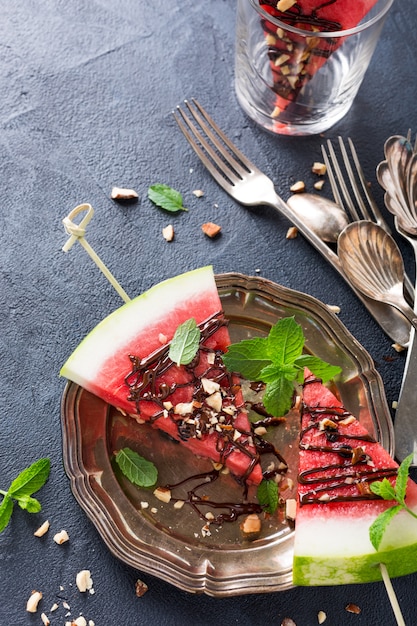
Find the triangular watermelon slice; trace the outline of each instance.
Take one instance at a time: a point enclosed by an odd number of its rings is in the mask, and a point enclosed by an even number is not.
[[[118,309],[98,324],[80,344],[61,369],[61,374],[139,421],[150,422],[153,426],[166,432],[196,454],[224,464],[240,481],[257,484],[262,480],[262,472],[252,439],[250,426],[238,380],[227,372],[220,358],[230,344],[230,339],[214,277],[212,267],[204,267],[162,282]],[[168,357],[169,344],[178,326],[193,317],[201,331],[201,343],[196,357],[190,365],[176,365]]]
[[[276,0],[261,0],[260,5],[269,15],[292,27],[311,32],[311,36],[305,37],[284,28],[279,28],[267,19],[263,19],[263,27],[267,43],[274,90],[277,94],[274,113],[279,127],[279,116],[297,97],[303,87],[323,65],[334,51],[344,42],[342,38],[320,38],[313,34],[322,31],[330,32],[347,30],[357,26],[378,0],[335,0],[331,1],[319,0],[302,0],[281,3]],[[281,5],[286,10],[278,10]]]
[[[397,503],[380,499],[369,490],[369,483],[386,478],[394,483],[398,466],[380,444],[374,441],[360,423],[345,410],[341,402],[311,374],[307,373],[304,386],[300,447],[298,502],[295,531],[293,581],[295,585],[332,585],[369,582],[381,579],[380,563],[385,563],[390,577],[405,575],[417,571],[417,520],[404,510],[399,513],[391,520],[384,535],[380,548],[377,552],[369,540],[369,528],[378,515]],[[417,485],[409,479],[407,487],[406,504],[417,513]]]

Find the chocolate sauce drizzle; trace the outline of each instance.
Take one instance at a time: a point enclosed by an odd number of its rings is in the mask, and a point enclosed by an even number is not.
[[[351,502],[365,500],[377,500],[382,499],[369,489],[372,482],[397,475],[397,468],[391,467],[374,469],[372,465],[372,459],[361,446],[362,442],[376,442],[369,434],[361,435],[350,435],[339,431],[339,422],[351,415],[343,408],[337,407],[309,406],[302,402],[302,416],[308,414],[311,422],[300,432],[300,450],[336,454],[341,458],[340,463],[332,463],[300,472],[298,479],[299,485],[308,485],[312,489],[299,496],[300,506],[311,504],[324,504],[339,502]],[[322,431],[329,445],[312,445],[302,440],[310,430]],[[352,493],[348,495],[343,495],[338,492],[345,487],[352,487]],[[310,377],[304,384],[305,385],[322,381],[318,378]],[[351,441],[352,445],[346,441]]]

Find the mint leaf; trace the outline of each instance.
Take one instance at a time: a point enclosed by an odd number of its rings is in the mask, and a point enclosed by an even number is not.
[[[398,469],[395,487],[397,498],[399,502],[404,503],[406,492],[409,473],[409,469],[414,457],[414,453],[412,453],[407,457],[405,458]]]
[[[40,511],[42,507],[40,503],[37,499],[30,496],[22,496],[17,501],[20,507],[24,510],[26,510],[30,513],[36,513]]]
[[[296,323],[294,317],[290,317],[282,319],[272,327],[268,336],[268,354],[274,363],[284,363],[293,362],[297,357],[301,355],[305,341],[302,329],[300,325]]]
[[[157,469],[153,463],[145,459],[128,447],[125,447],[118,452],[115,458],[116,462],[124,475],[134,484],[140,487],[151,487],[156,484],[158,475]]]
[[[148,188],[148,197],[154,204],[163,209],[170,212],[187,211],[187,210],[183,205],[183,200],[181,194],[177,191],[166,185],[162,184],[154,184]]]
[[[8,494],[6,494],[0,505],[0,533],[4,530],[8,524],[11,518],[13,510],[13,505],[14,507],[13,501]]]
[[[265,509],[268,513],[273,514],[276,510],[278,506],[279,499],[278,492],[278,487],[277,483],[273,480],[262,480],[258,487],[257,492],[257,498],[259,502]]]
[[[262,381],[266,383],[273,382],[278,378],[282,377],[292,382],[296,377],[298,372],[296,368],[291,364],[277,364],[273,363],[263,368],[260,373],[260,377]]]
[[[17,500],[31,495],[40,489],[48,479],[50,471],[50,459],[43,458],[35,462],[19,474],[17,478],[13,480],[9,488],[8,492],[11,497]]]
[[[260,373],[264,367],[271,364],[271,360],[268,356],[267,338],[256,337],[251,339],[243,340],[239,343],[230,345],[227,351],[222,358],[225,365],[229,371],[238,373],[247,380],[260,381]]]
[[[386,477],[381,481],[376,481],[370,484],[371,491],[385,500],[396,500],[396,493],[395,489],[391,483]]]
[[[387,527],[392,519],[403,507],[400,505],[396,505],[386,510],[377,517],[372,524],[369,529],[369,534],[370,540],[375,549],[378,550]]]
[[[190,363],[197,353],[199,346],[201,334],[200,330],[197,325],[195,319],[191,318],[178,326],[171,342],[168,356],[172,361],[178,365],[186,365]]]
[[[274,416],[279,417],[286,415],[291,408],[292,405],[294,388],[293,383],[289,381],[285,377],[281,377],[266,385],[263,401],[266,411]]]
[[[332,379],[336,376],[341,373],[341,368],[330,364],[313,355],[300,355],[295,361],[295,365],[303,369],[306,367],[317,377],[319,378],[325,383]]]

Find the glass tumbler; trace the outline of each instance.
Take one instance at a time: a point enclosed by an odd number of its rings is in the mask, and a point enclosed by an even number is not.
[[[311,0],[296,2],[289,0],[238,0],[235,61],[235,87],[238,100],[244,111],[259,125],[271,132],[290,135],[307,135],[321,133],[335,124],[348,112],[363,80],[382,30],[385,19],[394,0],[329,0],[315,3],[317,8],[313,11],[303,13],[303,6],[312,5]],[[288,7],[283,11],[278,10],[279,5]]]

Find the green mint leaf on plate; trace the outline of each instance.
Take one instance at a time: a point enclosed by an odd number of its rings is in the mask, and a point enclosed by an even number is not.
[[[341,368],[324,362],[319,357],[303,354],[305,340],[302,328],[292,316],[280,320],[271,328],[267,337],[244,340],[230,346],[223,358],[224,363],[229,371],[236,372],[248,380],[255,381],[261,381],[266,384],[263,401],[267,411],[277,417],[285,415],[292,407],[294,390],[297,384],[302,384],[304,377],[304,368],[308,367],[314,374],[326,382],[341,372]]]
[[[115,460],[123,474],[127,477],[130,482],[140,487],[151,487],[156,484],[158,475],[157,469],[153,463],[145,459],[128,447],[125,447],[116,454]]]
[[[171,360],[178,365],[188,365],[193,360],[197,353],[200,343],[201,333],[196,323],[195,319],[191,318],[178,326],[171,342],[168,355]]]
[[[300,325],[296,323],[293,317],[288,317],[282,319],[272,327],[268,336],[268,354],[273,362],[279,364],[293,363],[296,358],[302,354],[304,343],[304,337],[302,329]]]
[[[265,509],[268,513],[273,514],[276,510],[278,506],[279,498],[278,491],[278,487],[277,483],[273,480],[264,480],[259,484],[257,491],[257,498],[259,502]]]
[[[183,205],[183,200],[181,194],[177,191],[166,185],[162,184],[154,184],[148,188],[148,197],[154,204],[163,209],[170,212],[187,211],[187,210]]]
[[[0,533],[4,530],[8,524],[11,518],[13,511],[14,504],[13,501],[7,493],[3,499],[0,505]]]
[[[369,529],[369,536],[372,544],[377,551],[380,546],[383,536],[387,527],[391,521],[394,516],[402,509],[402,505],[396,505],[386,510],[378,516],[372,524]]]
[[[22,471],[12,482],[9,488],[8,492],[11,497],[18,500],[31,495],[40,489],[45,483],[49,476],[50,470],[50,459],[42,458],[35,462],[27,468]]]
[[[227,351],[223,356],[223,361],[228,370],[239,373],[244,379],[256,381],[261,380],[260,373],[264,368],[272,363],[271,359],[268,356],[267,338],[256,337],[251,339],[244,340],[238,343],[230,345]]]

